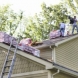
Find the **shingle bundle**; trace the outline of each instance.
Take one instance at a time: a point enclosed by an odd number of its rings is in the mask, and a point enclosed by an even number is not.
[[[50,34],[50,39],[60,37],[60,30],[54,30],[56,31],[51,31]]]
[[[38,49],[33,48],[32,46],[30,46],[27,44],[26,39],[23,39],[19,44],[18,46],[18,49],[22,50],[23,51],[30,53],[32,54],[39,57],[40,54],[40,51]],[[3,42],[7,44],[10,44],[11,43],[11,41],[13,39],[13,42],[12,43],[13,46],[16,46],[17,45],[17,41],[16,38],[13,37],[7,34],[5,32],[0,32],[0,42]],[[25,40],[25,41],[24,40]],[[23,43],[24,42],[24,43]],[[26,43],[26,44],[25,44]]]
[[[12,45],[16,46],[15,45],[17,44],[16,39],[17,38],[12,37],[12,36],[7,34],[4,32],[0,32],[0,42],[4,42],[5,43],[10,44],[12,39],[13,39],[13,41]]]

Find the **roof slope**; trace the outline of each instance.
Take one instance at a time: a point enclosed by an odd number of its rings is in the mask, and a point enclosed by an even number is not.
[[[63,68],[65,69],[60,68],[55,65],[53,65],[53,63],[47,60],[40,57],[35,56],[24,52],[20,50],[18,50],[17,54],[21,55],[22,56],[30,59],[37,62],[42,64],[46,66],[46,69],[51,69],[55,67],[55,68],[65,71],[65,70],[70,73],[72,74],[73,73],[72,70],[68,71],[67,70],[69,69]],[[78,34],[73,35],[64,37],[61,37],[49,40],[49,39],[43,41],[42,44],[41,44],[34,46],[35,48],[40,47],[41,48],[51,46],[58,46],[58,45],[68,41],[74,39],[78,37]],[[0,43],[0,46],[6,49],[10,48],[9,47],[9,46],[3,43]],[[74,73],[75,73],[75,72],[74,71]]]
[[[32,47],[38,48],[42,48],[50,46],[56,46],[63,43],[71,40],[78,37],[78,34],[76,34],[72,35],[63,37],[60,37],[52,39],[43,40],[42,43],[44,43],[36,46],[35,45]]]
[[[39,63],[43,65],[45,65],[46,69],[50,69],[54,67],[52,63],[52,62],[49,61],[40,57],[38,57],[27,52],[21,51],[22,50],[17,50],[17,54],[21,55],[22,56],[30,59]],[[9,49],[9,45],[8,45],[4,43],[0,43],[0,47],[2,47],[6,49]],[[14,52],[14,50],[10,50],[13,52]]]

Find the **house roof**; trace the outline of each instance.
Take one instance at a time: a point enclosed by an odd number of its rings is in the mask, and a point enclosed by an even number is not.
[[[69,41],[78,37],[78,34],[76,34],[72,35],[63,37],[59,37],[57,38],[44,40],[43,39],[42,44],[38,45],[34,46],[36,45],[32,46],[39,49],[40,48],[45,48],[51,46],[57,46],[68,41]]]
[[[38,57],[28,53],[29,52],[24,52],[20,50],[17,50],[17,54],[21,55],[22,56],[32,60],[37,62],[43,65],[45,65],[46,69],[52,69],[56,67],[58,70],[58,67],[51,62],[53,61],[50,61],[41,57]],[[10,46],[4,43],[0,43],[0,47],[2,47],[6,49],[10,48],[8,47]],[[13,52],[13,49],[12,50]]]
[[[45,65],[46,69],[58,68],[57,69],[60,69],[64,71],[66,70],[69,70],[63,67],[63,69],[62,68],[60,68],[60,66],[57,66],[55,64],[53,65],[53,63],[50,61],[46,59],[43,59],[43,58],[32,55],[31,54],[26,53],[20,50],[17,51],[17,54],[18,54],[24,57],[28,58],[34,61],[35,61],[43,65]],[[66,37],[59,37],[59,38],[51,39],[50,41],[49,39],[43,41],[42,44],[36,45],[36,46],[34,46],[35,48],[45,48],[45,47],[49,47],[49,46],[57,46],[72,39],[69,41],[78,37],[78,34],[67,36]],[[3,43],[0,43],[0,46],[6,49],[8,49],[9,48],[9,45],[7,45]],[[72,74],[74,72],[74,73],[78,73],[78,72],[75,72],[73,70],[70,70],[70,71],[66,71]],[[71,71],[73,71],[72,73]]]
[[[50,69],[54,67],[51,61],[50,61],[46,59],[44,59],[40,57],[36,56],[24,51],[18,50],[17,49],[17,54],[21,55],[22,56],[32,60],[37,62],[43,65],[45,65],[46,69]],[[0,47],[2,47],[6,49],[9,49],[9,45],[8,45],[4,43],[0,43]],[[14,52],[14,49],[10,50]],[[14,47],[13,46],[13,48],[14,48]]]

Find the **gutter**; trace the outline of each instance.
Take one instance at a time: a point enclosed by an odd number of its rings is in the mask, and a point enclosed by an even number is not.
[[[55,48],[51,48],[53,47],[51,45],[50,48],[52,51],[52,59],[54,63],[55,61]],[[54,78],[55,75],[59,74],[60,70],[58,69],[56,73],[52,74],[51,73],[51,78]]]
[[[50,46],[50,48],[52,51],[52,56],[51,60],[54,62],[56,62],[55,53],[55,46]]]
[[[55,68],[59,69],[72,75],[73,76],[74,76],[78,77],[78,72],[68,68],[60,65],[53,62],[52,64],[56,67]]]
[[[52,74],[52,78],[54,78],[55,75],[59,74],[60,70],[58,69],[56,73]]]

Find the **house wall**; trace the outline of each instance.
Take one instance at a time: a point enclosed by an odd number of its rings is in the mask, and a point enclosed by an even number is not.
[[[40,57],[42,57],[42,58],[51,60],[52,58],[52,49],[51,51],[50,47],[46,48],[40,49]]]
[[[60,65],[64,66],[71,69],[75,71],[78,71],[78,38],[74,39],[65,43],[61,44],[57,47],[55,49],[55,55],[56,63]]]
[[[45,69],[45,66],[39,63],[34,61],[22,56],[17,54],[16,57],[15,66],[14,64],[13,73],[14,74],[22,73],[34,71],[43,70]],[[1,47],[0,48],[0,74],[2,70],[2,69],[5,59],[7,53],[7,49],[5,49]],[[10,53],[13,54],[13,53],[14,52]],[[8,70],[7,68],[6,70]],[[9,63],[8,64],[9,66]]]
[[[35,74],[31,74],[31,71],[33,73],[33,72],[38,72],[39,71],[45,70],[45,66],[39,63],[36,62],[29,59],[25,57],[23,57],[23,56],[19,55],[16,56],[17,58],[16,59],[15,65],[13,69],[13,74],[15,75],[16,74],[16,76],[10,78],[51,78],[52,74],[56,73],[56,71],[52,70],[51,74],[49,74],[49,72],[35,73]],[[5,58],[7,52],[7,50],[1,47],[0,47],[0,74],[2,69],[2,68]],[[60,73],[54,76],[54,78],[76,78],[69,75],[60,72]],[[20,74],[27,73],[23,75],[20,75]],[[28,72],[30,72],[29,74],[27,74]],[[17,74],[19,74],[18,77]],[[6,77],[3,77],[6,78]],[[12,52],[13,53],[13,52]],[[27,74],[27,75],[26,74]]]

